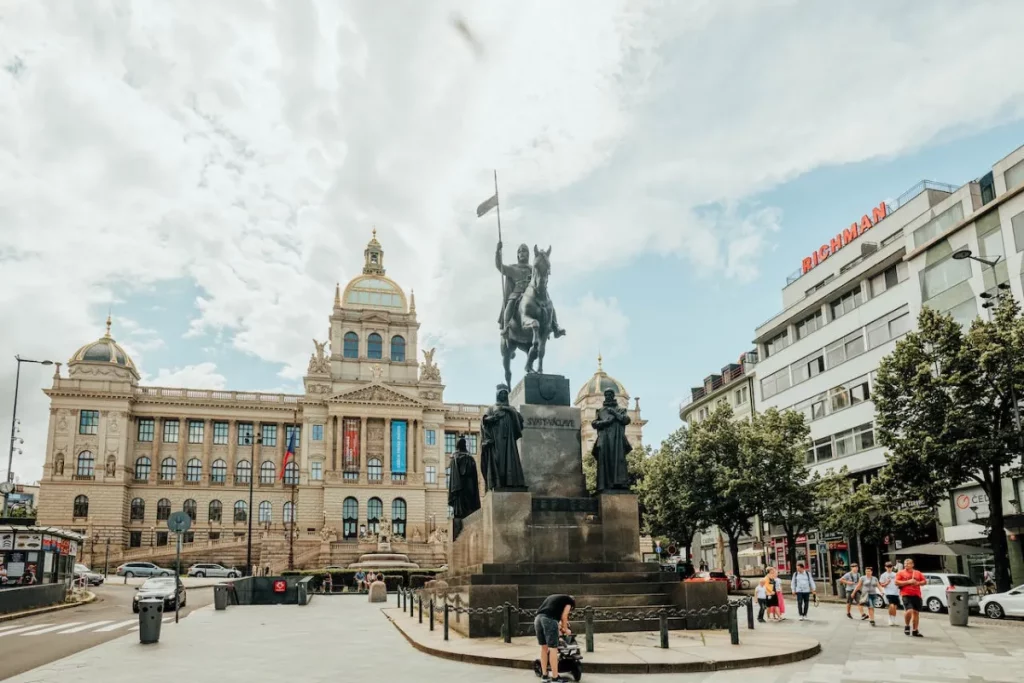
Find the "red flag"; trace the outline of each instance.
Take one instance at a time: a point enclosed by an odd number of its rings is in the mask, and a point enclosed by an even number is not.
[[[299,429],[296,427],[292,429],[289,439],[286,452],[283,460],[280,478],[283,480],[286,469],[290,461],[294,458],[296,445],[296,437]]]

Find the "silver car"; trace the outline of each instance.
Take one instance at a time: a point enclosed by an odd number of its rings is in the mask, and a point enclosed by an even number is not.
[[[172,576],[174,572],[170,569],[162,568],[150,562],[145,562],[137,561],[135,562],[128,562],[121,565],[116,569],[116,575],[130,578],[135,577]]]
[[[233,568],[226,568],[219,564],[203,563],[191,565],[187,572],[187,576],[192,577],[213,577],[236,578],[241,576],[240,572]]]

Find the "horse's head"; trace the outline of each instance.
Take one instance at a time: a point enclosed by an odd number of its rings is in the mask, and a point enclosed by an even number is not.
[[[547,251],[541,250],[535,245],[534,248],[534,272],[537,277],[546,279],[550,272],[550,256],[552,249],[550,245]]]

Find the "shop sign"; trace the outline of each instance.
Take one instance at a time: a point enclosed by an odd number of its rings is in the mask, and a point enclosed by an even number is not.
[[[859,222],[855,220],[848,228],[843,230],[828,242],[824,244],[810,255],[802,260],[801,273],[805,274],[847,245],[851,243],[887,216],[887,206],[884,201],[871,210],[871,215],[864,214]]]
[[[77,556],[78,549],[78,545],[77,541],[70,541],[68,554],[71,556]]]
[[[14,533],[0,533],[0,550],[12,550],[14,547]]]
[[[827,543],[828,550],[847,550],[848,546],[846,542],[838,541],[831,541]]]
[[[15,548],[21,550],[38,550],[42,548],[42,534],[26,534],[18,533],[15,539]]]
[[[972,524],[976,519],[989,517],[989,498],[980,485],[958,490],[953,493],[953,498],[956,524]]]
[[[795,538],[797,544],[806,544],[807,542],[807,536],[805,535],[800,535]]]

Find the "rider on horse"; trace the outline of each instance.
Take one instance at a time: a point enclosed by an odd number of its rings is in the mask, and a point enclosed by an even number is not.
[[[520,301],[532,278],[533,270],[529,262],[529,247],[525,244],[520,244],[517,253],[518,263],[506,265],[502,261],[502,242],[498,241],[495,259],[496,268],[506,277],[504,297],[504,302],[498,321],[502,337],[507,340],[510,327],[516,317]],[[555,337],[559,338],[565,334],[565,330],[558,325],[556,311],[551,303],[551,314],[552,330]]]

